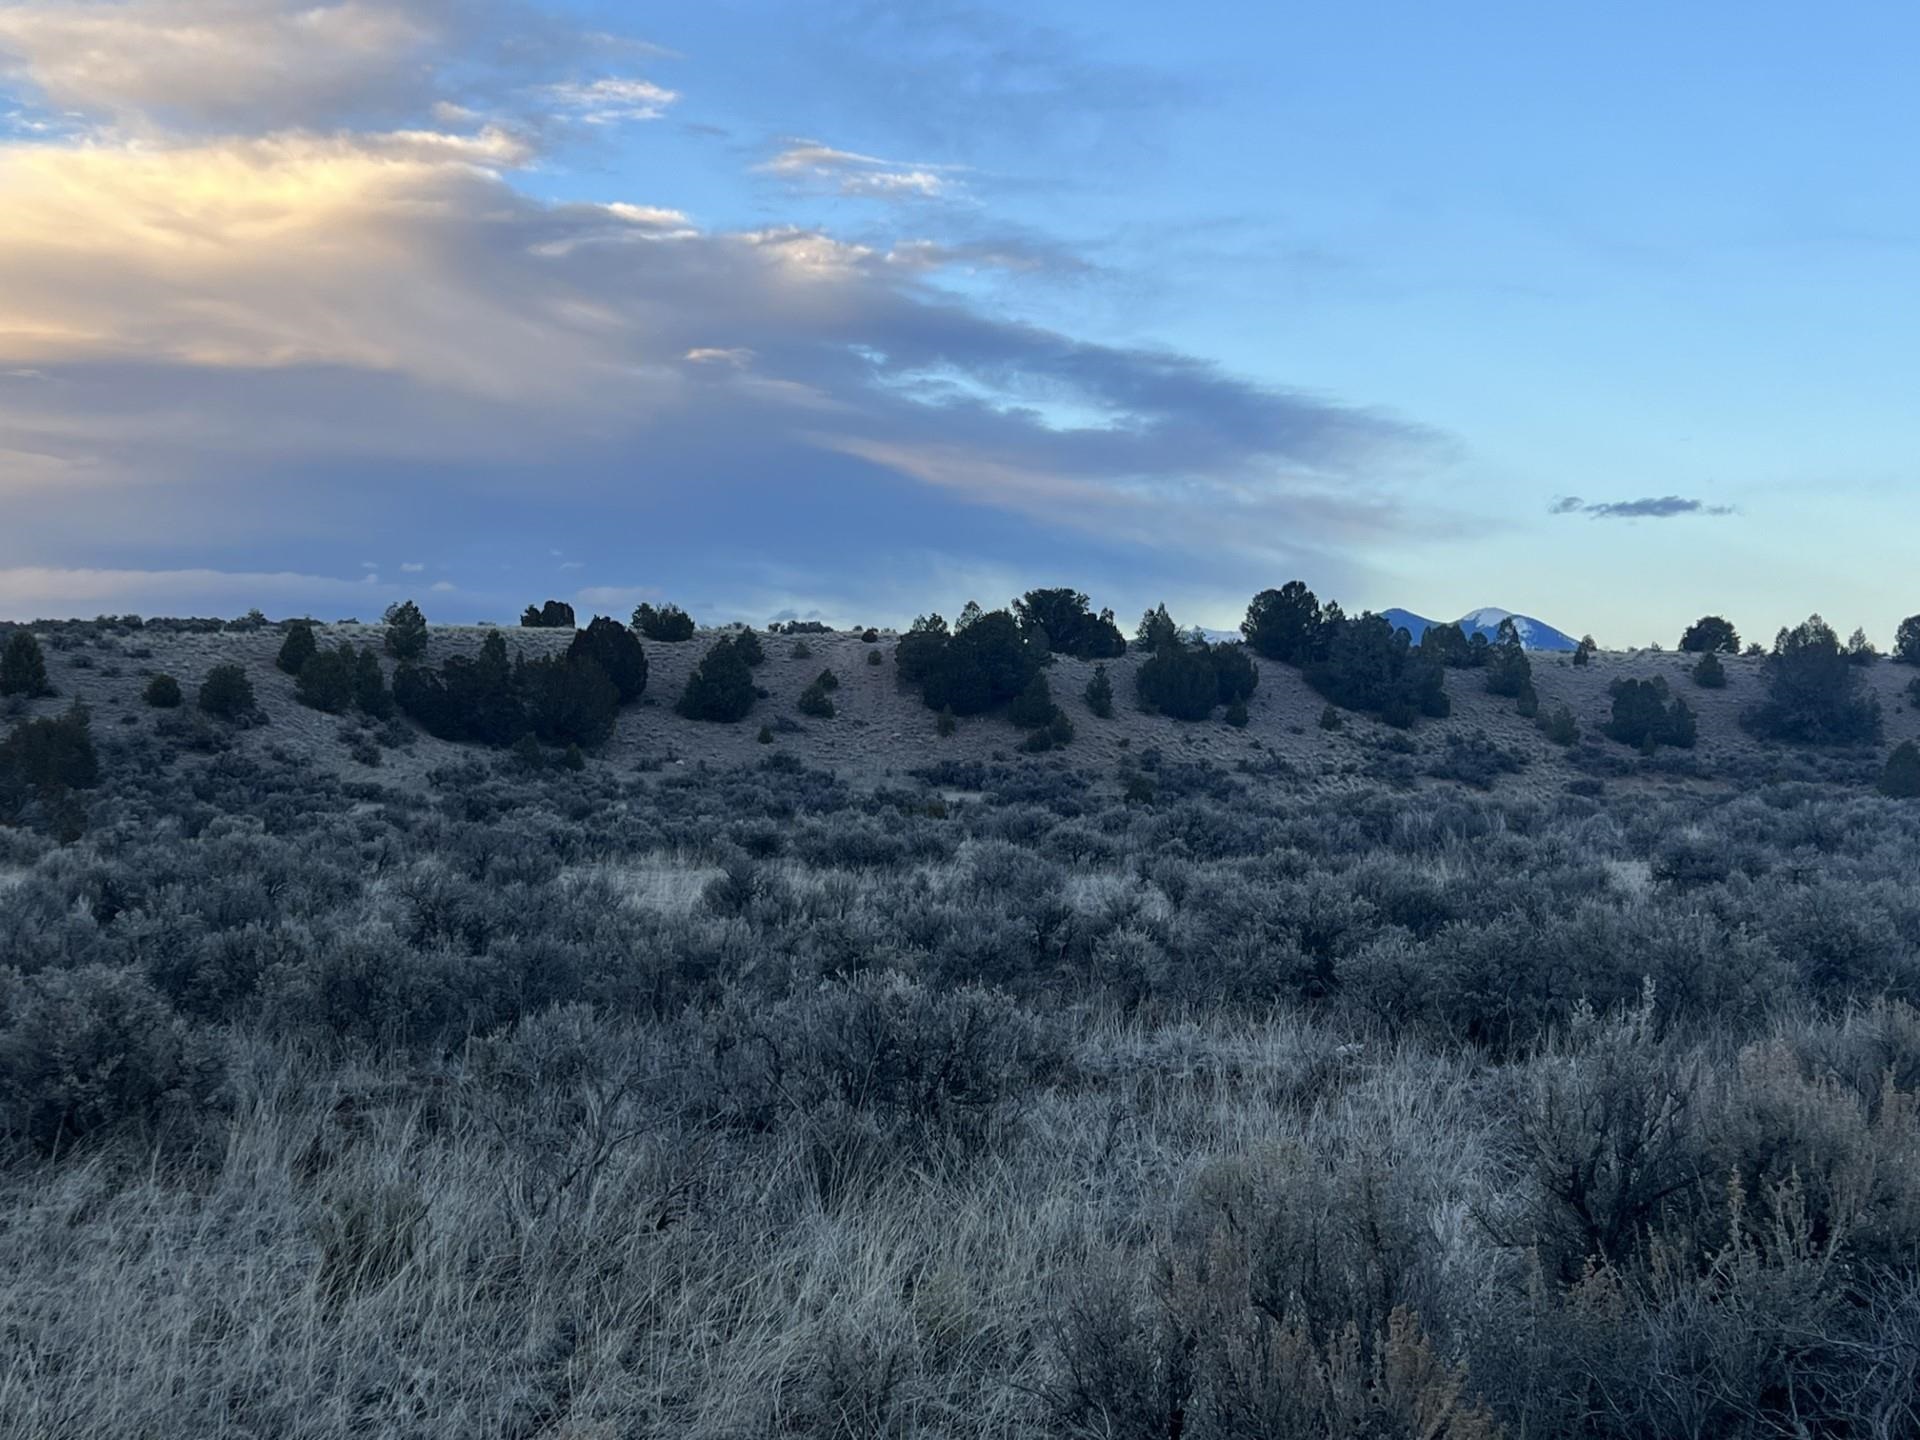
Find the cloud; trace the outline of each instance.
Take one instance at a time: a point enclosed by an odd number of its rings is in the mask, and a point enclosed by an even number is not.
[[[15,4],[0,10],[0,55],[15,57],[6,70],[31,83],[51,106],[123,120],[154,117],[219,126],[241,123],[301,123],[367,108],[382,109],[406,103],[418,87],[418,69],[443,40],[431,12],[403,4],[344,3],[315,5],[268,3],[264,0],[133,0],[129,3],[63,3]]]
[[[1708,504],[1702,500],[1670,495],[1615,502],[1588,502],[1577,496],[1560,497],[1550,506],[1549,513],[1557,515],[1583,514],[1591,518],[1639,518],[1662,519],[1693,515],[1718,517],[1736,514],[1736,510],[1730,506]]]
[[[812,140],[795,140],[773,158],[756,167],[759,172],[775,176],[796,187],[822,190],[848,197],[895,201],[938,199],[949,192],[951,181],[943,171],[951,167],[906,164],[837,149]]]
[[[659,119],[680,97],[678,93],[645,80],[631,77],[607,77],[587,82],[570,82],[546,86],[543,93],[554,103],[584,123],[598,125]]]
[[[0,238],[0,369],[34,369],[41,379],[0,382],[0,430],[30,463],[0,459],[0,497],[11,513],[0,564],[73,536],[72,486],[104,497],[90,514],[100,541],[154,544],[186,523],[236,542],[294,533],[299,508],[272,503],[321,477],[341,501],[361,485],[380,514],[454,515],[462,527],[504,524],[520,488],[563,477],[601,527],[622,506],[640,513],[684,485],[713,505],[736,505],[770,548],[795,541],[802,497],[867,493],[879,484],[923,497],[910,506],[871,499],[856,524],[910,531],[933,509],[989,507],[1103,540],[1272,557],[1318,542],[1386,534],[1421,521],[1385,497],[1383,478],[1448,458],[1444,439],[1398,418],[1251,381],[1176,351],[1106,345],[984,313],[878,252],[814,230],[704,231],[650,205],[540,204],[460,147],[404,132],[150,145],[0,146],[0,184],[11,204]],[[762,477],[802,475],[814,489],[777,500],[754,492]]]
[[[504,5],[403,0],[377,6],[250,0],[130,0],[0,8],[0,46],[38,95],[93,117],[85,135],[0,142],[0,510],[8,608],[187,608],[245,588],[328,603],[367,550],[418,554],[423,538],[506,569],[552,545],[597,575],[632,579],[631,536],[648,536],[674,570],[642,572],[649,586],[692,572],[742,614],[845,592],[852,580],[833,558],[856,546],[878,572],[938,536],[959,574],[1057,568],[1064,552],[1143,584],[1193,563],[1255,571],[1358,539],[1435,530],[1435,518],[1395,499],[1396,478],[1449,462],[1448,441],[1405,419],[1236,376],[1192,355],[1020,322],[941,285],[955,270],[1062,268],[1071,258],[1030,237],[855,242],[814,228],[709,229],[648,193],[555,203],[532,197],[520,176],[552,142],[551,111],[596,124],[649,117],[676,98],[652,82],[605,71],[637,50],[538,28],[518,49],[500,39]],[[948,196],[959,172],[795,141],[767,164],[774,176],[855,196]],[[476,613],[515,613],[526,598],[461,586]],[[925,572],[901,559],[888,583],[903,593]]]
[[[600,124],[654,117],[677,98],[673,91],[630,75],[556,82],[554,76],[589,72],[664,52],[632,41],[583,31],[520,0],[70,0],[26,0],[0,6],[0,78],[39,111],[22,116],[23,124],[44,126],[78,116],[128,134],[254,134],[283,129],[362,130],[420,123],[457,126],[498,116],[507,127],[533,129],[557,106],[570,117]]]

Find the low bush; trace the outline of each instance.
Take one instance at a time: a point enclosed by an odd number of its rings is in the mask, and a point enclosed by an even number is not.
[[[256,708],[256,699],[251,682],[243,668],[234,664],[222,664],[212,668],[205,677],[197,695],[198,708],[209,715],[226,720],[238,720],[253,714]]]

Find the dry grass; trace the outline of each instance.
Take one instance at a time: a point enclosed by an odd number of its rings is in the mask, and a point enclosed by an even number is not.
[[[693,766],[753,763],[767,753],[756,741],[759,727],[779,716],[797,717],[804,731],[778,735],[776,747],[864,787],[887,782],[912,768],[944,759],[980,761],[1013,753],[1021,735],[996,715],[963,719],[953,737],[937,736],[934,715],[894,679],[891,636],[870,647],[850,632],[807,637],[811,656],[795,660],[786,637],[768,637],[756,682],[772,692],[741,725],[717,725],[683,720],[671,705],[718,632],[701,632],[690,643],[645,645],[651,673],[645,701],[627,710],[600,758],[624,770],[642,762],[671,774]],[[1283,761],[1305,785],[1342,791],[1366,787],[1361,768],[1390,731],[1355,716],[1337,733],[1318,729],[1324,702],[1288,667],[1265,662],[1244,731],[1218,723],[1182,724],[1140,712],[1134,705],[1132,675],[1140,656],[1106,662],[1117,694],[1114,716],[1102,721],[1087,711],[1082,694],[1093,664],[1060,657],[1048,674],[1055,699],[1074,719],[1078,736],[1059,761],[1107,774],[1155,746],[1170,759],[1200,761],[1224,768]],[[191,697],[201,677],[216,663],[240,663],[248,670],[270,724],[239,737],[246,746],[283,745],[343,775],[366,778],[339,740],[340,720],[298,705],[291,680],[272,666],[281,636],[265,632],[173,635],[151,631],[109,642],[116,648],[151,647],[148,660],[117,660],[109,651],[46,651],[51,678],[63,697],[33,702],[35,713],[55,713],[69,696],[89,703],[100,727],[152,721],[138,695],[148,672],[175,674]],[[1698,758],[1705,771],[1765,769],[1779,753],[1743,733],[1737,717],[1758,695],[1759,660],[1728,658],[1729,686],[1717,691],[1697,688],[1688,676],[1692,657],[1667,652],[1602,653],[1590,667],[1574,667],[1564,656],[1534,656],[1534,673],[1543,711],[1566,703],[1587,735],[1597,735],[1610,709],[1607,688],[1614,678],[1661,676],[1700,713]],[[1431,753],[1452,733],[1480,732],[1532,759],[1529,768],[1496,782],[1500,791],[1552,791],[1566,775],[1562,755],[1504,700],[1485,693],[1477,672],[1455,672],[1448,677],[1455,715],[1443,722],[1422,722],[1416,734]],[[1920,715],[1904,701],[1909,668],[1882,662],[1862,673],[1884,704],[1887,746],[1920,736]],[[382,782],[423,786],[426,773],[462,751],[424,736],[406,752],[388,752],[380,772]],[[841,677],[833,720],[798,717],[797,696],[824,667]],[[427,658],[474,653],[490,630],[482,627],[435,626]],[[571,632],[502,627],[510,650],[533,657],[565,648]],[[318,641],[380,645],[380,626],[321,625]],[[74,668],[78,653],[94,655],[94,669]],[[865,663],[876,650],[888,658],[880,667]],[[102,673],[108,663],[120,664],[118,677]],[[955,789],[955,803],[975,797]]]

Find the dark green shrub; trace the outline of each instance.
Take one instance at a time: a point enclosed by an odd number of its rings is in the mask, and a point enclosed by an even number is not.
[[[1817,614],[1796,628],[1781,630],[1762,670],[1766,693],[1761,703],[1742,717],[1742,723],[1760,738],[1809,744],[1865,744],[1879,739],[1882,720],[1877,699],[1864,691],[1858,669],[1851,664],[1834,631]]]
[[[394,715],[394,702],[377,652],[370,645],[359,648],[353,658],[353,704],[363,713],[374,719],[387,720]]]
[[[198,707],[203,711],[218,718],[232,720],[249,715],[254,711],[256,703],[252,685],[244,669],[237,664],[224,664],[213,667],[204,679],[197,696]]]
[[[1245,728],[1250,722],[1249,710],[1244,699],[1235,699],[1227,707],[1224,714],[1225,723],[1235,728]]]
[[[896,665],[903,681],[920,689],[924,703],[933,710],[950,709],[957,715],[977,714],[1009,702],[1021,693],[1040,667],[1040,658],[1012,615],[1003,609],[985,613],[971,603],[951,633],[939,615],[919,618],[895,650]]]
[[[1579,742],[1580,730],[1570,706],[1563,704],[1550,712],[1544,712],[1538,720],[1542,734],[1552,743],[1562,747],[1569,747]]]
[[[757,734],[757,744],[768,745],[774,743],[774,734],[771,727],[763,724]]]
[[[831,669],[822,671],[801,693],[795,707],[803,714],[817,718],[832,718],[837,712],[830,693],[838,688],[839,682]]]
[[[569,743],[562,755],[560,762],[561,768],[574,772],[584,771],[586,765],[586,758],[579,743]]]
[[[1727,671],[1715,652],[1709,651],[1703,654],[1690,672],[1695,683],[1703,688],[1713,689],[1724,688],[1727,683]]]
[[[1344,718],[1339,709],[1331,703],[1323,707],[1318,723],[1320,728],[1325,731],[1337,731],[1344,727]]]
[[[1106,665],[1100,664],[1095,666],[1094,673],[1085,689],[1084,697],[1090,711],[1098,718],[1104,719],[1111,718],[1113,711],[1113,690]]]
[[[1482,732],[1476,731],[1468,735],[1448,734],[1443,752],[1429,764],[1426,773],[1436,778],[1449,779],[1481,789],[1489,789],[1500,775],[1517,772],[1525,767],[1525,757],[1495,742]]]
[[[164,674],[155,674],[148,682],[143,691],[143,699],[152,707],[166,709],[177,708],[182,702],[183,697],[180,685],[174,677]]]
[[[641,643],[631,630],[609,617],[595,616],[586,629],[577,632],[566,653],[571,662],[595,662],[613,684],[622,704],[631,703],[644,693],[648,678],[648,663]]]
[[[551,599],[538,606],[529,605],[523,612],[520,622],[521,628],[575,629],[576,621],[574,609],[569,603],[555,599]]]
[[[1324,654],[1308,662],[1303,673],[1311,687],[1340,708],[1377,714],[1383,721],[1400,729],[1412,724],[1416,716],[1445,717],[1451,709],[1445,690],[1445,668],[1432,657],[1410,646],[1406,630],[1393,628],[1384,618],[1369,612],[1351,620],[1340,614],[1337,606],[1328,606],[1316,646],[1324,645]]]
[[[1314,593],[1300,581],[1292,581],[1277,590],[1265,590],[1253,597],[1240,628],[1246,642],[1254,652],[1265,658],[1296,666],[1303,666],[1314,657],[1325,615]]]
[[[1018,728],[1030,730],[1046,726],[1051,720],[1056,708],[1052,699],[1045,672],[1036,672],[1026,688],[1008,707],[1008,719]]]
[[[1162,643],[1136,671],[1136,692],[1142,707],[1180,720],[1195,721],[1207,718],[1219,704],[1219,680],[1204,641],[1191,646],[1176,638]]]
[[[100,773],[86,709],[76,703],[63,716],[32,719],[18,724],[0,744],[0,818],[16,815],[29,800],[56,801],[68,791],[91,789],[98,784]]]
[[[1414,648],[1423,657],[1446,668],[1454,669],[1475,668],[1485,660],[1485,646],[1473,647],[1458,624],[1430,625]]]
[[[1694,713],[1681,699],[1670,699],[1664,678],[1650,679],[1618,679],[1608,687],[1613,702],[1610,719],[1604,730],[1610,739],[1651,752],[1661,745],[1690,749],[1695,742],[1696,724]]]
[[[951,708],[943,708],[939,713],[936,720],[936,733],[943,738],[949,737],[954,734],[957,728],[957,722]]]
[[[277,668],[289,675],[297,677],[305,665],[317,652],[318,644],[312,622],[303,619],[290,622],[275,661]]]
[[[1867,636],[1863,628],[1857,628],[1849,639],[1846,649],[1847,658],[1852,665],[1871,665],[1880,659],[1879,653]]]
[[[732,637],[735,651],[742,661],[751,668],[756,668],[765,662],[766,657],[762,643],[757,633],[750,628],[744,628],[734,633]]]
[[[522,663],[515,671],[515,684],[524,699],[526,717],[537,737],[544,743],[557,746],[574,745],[596,748],[610,737],[617,719],[621,694],[595,659],[576,659],[568,655]]]
[[[1733,655],[1740,653],[1740,641],[1734,626],[1722,616],[1704,616],[1686,630],[1680,640],[1678,648],[1685,653],[1711,654],[1716,652]]]
[[[1134,640],[1135,646],[1150,653],[1157,653],[1167,646],[1180,643],[1183,637],[1163,603],[1144,613],[1136,629]]]
[[[1085,660],[1112,658],[1125,654],[1126,639],[1114,621],[1112,610],[1092,613],[1087,595],[1067,587],[1031,590],[1013,603],[1013,612],[1030,640],[1044,633],[1049,651]]]
[[[1230,705],[1247,701],[1258,686],[1258,672],[1246,645],[1236,642],[1224,642],[1207,646],[1207,654],[1215,672],[1217,698],[1222,705]]]
[[[1572,656],[1572,662],[1574,666],[1584,667],[1590,664],[1592,657],[1597,651],[1597,644],[1590,635],[1584,637],[1578,642]]]
[[[1895,748],[1889,756],[1878,782],[1879,792],[1892,798],[1907,799],[1920,798],[1920,748],[1911,741],[1905,741]]]
[[[528,731],[519,736],[510,747],[510,753],[514,760],[526,770],[536,772],[546,768],[546,754],[538,739],[532,732]]]
[[[733,637],[725,637],[716,642],[692,673],[675,708],[685,718],[732,724],[744,718],[751,709],[756,697],[750,669]]]
[[[1531,664],[1512,619],[1501,619],[1497,640],[1488,659],[1485,684],[1489,693],[1509,697],[1520,697],[1532,688]]]
[[[392,695],[398,709],[436,738],[507,747],[532,728],[520,682],[523,677],[509,663],[504,639],[496,630],[486,635],[477,658],[451,657],[439,668],[403,664],[393,678]]]
[[[343,645],[331,650],[317,652],[308,658],[296,678],[296,697],[302,704],[329,713],[339,713],[347,709],[353,701],[357,660],[353,646]]]
[[[402,661],[417,659],[426,653],[428,642],[427,621],[419,608],[411,599],[388,607],[383,618],[386,627],[384,641],[387,652]]]
[[[648,603],[642,603],[633,612],[631,626],[649,639],[665,643],[680,643],[693,639],[696,627],[690,614],[674,604],[664,604],[657,608]]]
[[[1893,659],[1901,663],[1920,666],[1920,615],[1912,615],[1901,621],[1896,631]]]
[[[34,634],[24,627],[13,631],[0,655],[0,697],[19,696],[34,698],[53,694],[48,678],[43,652]]]
[[[186,1110],[208,1099],[219,1077],[208,1057],[194,1053],[184,1023],[137,972],[92,964],[76,970],[46,970],[18,981],[0,1013],[0,1133],[41,1155],[52,1155],[99,1133],[126,1126],[152,1127],[177,1109]]]

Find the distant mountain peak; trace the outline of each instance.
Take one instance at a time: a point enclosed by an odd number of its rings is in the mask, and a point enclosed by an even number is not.
[[[1397,628],[1406,628],[1416,644],[1428,628],[1438,623],[1455,623],[1469,639],[1476,633],[1484,635],[1489,642],[1496,640],[1501,623],[1511,619],[1524,649],[1551,652],[1571,651],[1577,648],[1577,642],[1562,631],[1535,618],[1492,605],[1472,611],[1453,622],[1438,622],[1403,609],[1395,608],[1382,612],[1383,618]]]

